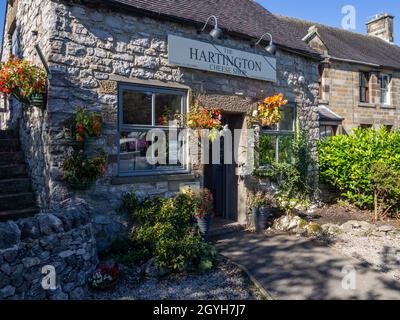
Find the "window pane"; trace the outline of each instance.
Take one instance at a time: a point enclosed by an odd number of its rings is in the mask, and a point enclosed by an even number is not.
[[[182,96],[178,95],[164,94],[156,94],[155,101],[155,121],[156,125],[168,125],[168,121],[173,121],[177,115],[181,114],[181,106]]]
[[[120,173],[125,174],[141,171],[162,170],[171,170],[182,169],[183,167],[181,160],[183,155],[178,153],[183,152],[182,143],[175,139],[169,142],[168,135],[168,131],[164,131],[164,136],[160,130],[155,130],[153,135],[149,134],[149,142],[147,139],[148,130],[135,130],[130,132],[125,131],[121,132],[120,141],[120,158],[119,163]],[[151,154],[151,150],[148,152],[153,143],[157,143],[154,152],[154,159],[147,158],[148,153]]]
[[[283,107],[281,110],[281,119],[279,123],[279,130],[282,131],[293,131],[294,129],[293,122],[294,124],[294,108],[290,107]]]
[[[293,154],[292,153],[292,148],[293,136],[289,135],[290,136],[279,136],[279,148],[278,161],[282,163],[291,163]]]
[[[123,124],[127,124],[134,125],[132,124],[141,125],[152,125],[152,94],[150,93],[130,91],[123,91],[122,103],[123,113]]]
[[[261,135],[260,138],[260,142],[259,140],[260,147],[259,158],[260,166],[264,166],[269,165],[276,161],[276,153],[277,141],[277,137],[272,135]]]

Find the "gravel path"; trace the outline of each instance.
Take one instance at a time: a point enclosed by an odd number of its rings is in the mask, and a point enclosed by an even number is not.
[[[144,278],[140,280],[127,269],[121,270],[121,278],[119,284],[113,291],[105,292],[91,292],[91,299],[102,300],[161,300],[165,299],[174,300],[248,300],[261,299],[260,295],[242,271],[234,265],[226,261],[220,263],[217,268],[209,273],[201,275],[196,275],[192,274],[186,275],[171,275],[164,279],[160,280]]]
[[[400,281],[400,235],[394,235],[382,237],[370,236],[355,236],[348,234],[341,234],[332,238],[331,246],[344,254],[350,256],[367,263],[373,268],[389,275],[394,280]]]

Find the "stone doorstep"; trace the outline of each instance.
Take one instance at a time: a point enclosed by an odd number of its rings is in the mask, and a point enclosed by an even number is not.
[[[20,177],[26,177],[26,168],[25,164],[14,164],[10,165],[0,165],[0,179],[10,179]]]
[[[0,210],[14,210],[28,208],[34,206],[35,204],[34,198],[32,193],[30,192],[26,192],[28,193],[22,193],[10,194],[0,195]]]
[[[209,233],[209,238],[213,240],[213,239],[217,239],[220,236],[226,235],[232,233],[243,231],[247,228],[246,224],[242,224],[238,222],[232,221],[227,220],[219,218],[214,218],[216,219],[211,220],[211,227]]]
[[[15,179],[8,179],[0,180],[0,194],[11,194],[24,192],[28,192],[32,191],[31,186],[31,182],[29,178],[17,178]]]
[[[14,152],[0,152],[0,165],[14,164],[18,163],[23,164],[25,160],[24,157],[23,153],[21,151],[18,151]]]
[[[22,209],[12,210],[0,211],[0,221],[2,221],[15,220],[32,216],[39,212],[39,208],[32,206],[33,207]]]

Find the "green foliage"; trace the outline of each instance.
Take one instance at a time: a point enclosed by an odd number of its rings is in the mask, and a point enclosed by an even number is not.
[[[198,203],[192,193],[179,193],[176,197],[167,199],[158,197],[149,198],[138,204],[137,198],[130,194],[126,196],[123,206],[130,208],[136,208],[130,212],[132,219],[140,226],[131,233],[129,238],[133,246],[144,252],[137,253],[140,257],[150,253],[151,257],[155,257],[155,263],[160,267],[167,270],[176,271],[181,271],[185,270],[194,271],[204,271],[211,268],[216,264],[217,258],[217,253],[213,247],[203,242],[199,233],[196,229],[194,215],[198,207]]]
[[[125,195],[122,201],[121,207],[119,208],[119,212],[127,213],[133,215],[139,206],[139,201],[137,196],[135,192],[130,192],[126,194]]]
[[[399,204],[400,192],[400,172],[394,170],[388,165],[384,163],[378,162],[372,165],[371,172],[371,182],[374,188],[374,196],[375,218],[377,220],[382,216],[386,216],[388,212],[392,209],[398,209]]]
[[[309,144],[306,133],[302,131],[298,131],[294,137],[291,137],[290,143],[286,142],[284,146],[286,151],[287,157],[283,157],[284,161],[275,162],[269,155],[271,150],[270,146],[266,141],[261,139],[259,152],[260,158],[260,163],[262,166],[254,171],[253,175],[260,178],[265,178],[277,184],[278,188],[278,194],[287,198],[295,197],[304,198],[311,192],[311,180],[310,182],[309,168],[312,163]]]
[[[135,242],[127,240],[116,240],[110,245],[109,252],[110,257],[116,261],[123,264],[128,265],[134,265],[143,263],[151,257],[151,252],[144,245],[139,242]]]
[[[374,164],[378,162],[388,166],[393,172],[400,173],[400,132],[396,131],[388,132],[383,126],[380,130],[366,129],[355,129],[351,135],[340,135],[332,137],[320,142],[318,147],[320,171],[320,177],[321,181],[331,185],[339,190],[342,196],[347,199],[352,203],[363,208],[372,208],[374,204],[374,193],[375,185],[383,177],[372,179],[372,168]]]

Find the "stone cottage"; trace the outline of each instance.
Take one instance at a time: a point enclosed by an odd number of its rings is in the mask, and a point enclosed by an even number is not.
[[[278,17],[287,23],[290,33],[300,38],[312,48],[320,53],[324,60],[319,67],[320,77],[320,106],[321,136],[326,136],[343,133],[350,133],[353,128],[360,127],[364,128],[385,126],[389,129],[398,128],[400,124],[400,47],[394,44],[394,17],[389,14],[378,14],[367,23],[367,35],[360,34],[309,22],[290,18]]]
[[[123,233],[126,223],[116,211],[125,193],[134,189],[148,195],[170,195],[186,185],[203,185],[213,190],[217,201],[217,214],[223,218],[243,223],[246,219],[246,178],[236,174],[237,164],[213,166],[192,164],[190,160],[167,168],[146,165],[126,144],[139,133],[154,128],[167,129],[157,122],[160,106],[167,105],[185,114],[195,99],[205,106],[222,109],[225,121],[230,129],[246,129],[246,114],[256,108],[258,100],[277,93],[284,93],[289,102],[285,110],[285,123],[265,133],[275,137],[274,151],[278,157],[283,146],[279,144],[281,137],[293,136],[297,118],[300,126],[307,131],[314,154],[319,135],[318,88],[320,54],[300,38],[292,36],[282,25],[282,21],[252,0],[186,1],[153,0],[149,1],[123,0],[119,1],[63,1],[15,0],[8,2],[2,57],[6,59],[11,53],[42,66],[47,66],[49,71],[49,84],[47,106],[45,110],[20,105],[10,100],[6,106],[8,123],[18,126],[20,139],[37,204],[41,211],[57,210],[64,202],[79,198],[88,204],[98,247],[101,251],[114,239]],[[87,191],[75,191],[63,182],[61,168],[67,146],[63,133],[65,122],[74,111],[74,106],[81,106],[101,113],[105,121],[104,135],[96,142],[108,155],[107,174]],[[15,210],[11,207],[3,215],[10,218],[17,217],[21,208]],[[278,48],[275,56],[264,49],[272,42]],[[218,31],[216,23],[223,33],[222,37],[211,37],[212,31]],[[239,144],[246,149],[246,139],[241,135]]]

